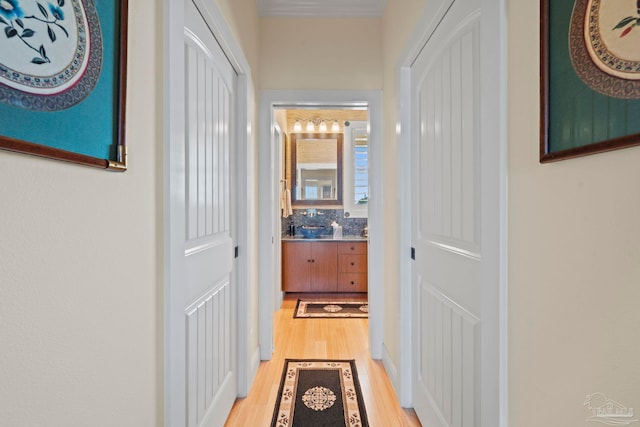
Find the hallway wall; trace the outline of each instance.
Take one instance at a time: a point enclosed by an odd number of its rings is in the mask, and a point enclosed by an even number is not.
[[[538,161],[539,127],[539,60],[539,3],[510,0],[508,4],[509,41],[509,193],[508,251],[509,261],[509,425],[523,427],[548,425],[572,427],[584,426],[591,413],[583,404],[588,394],[599,392],[629,408],[640,409],[640,339],[640,311],[637,306],[640,299],[640,194],[637,187],[640,180],[640,147],[632,148],[542,165]]]
[[[260,89],[357,90],[380,90],[382,86],[382,63],[380,18],[290,18],[262,17],[260,26],[260,70],[259,83]]]
[[[0,300],[0,426],[56,426],[135,427],[160,425],[162,417],[162,338],[161,221],[161,109],[162,74],[148,71],[162,68],[160,54],[160,4],[152,0],[130,1],[129,24],[129,57],[126,138],[129,149],[129,171],[117,173],[0,151]]]
[[[129,1],[128,84],[126,134],[128,149],[129,170],[121,174],[0,151],[0,200],[0,426],[153,427],[163,425],[163,321],[163,100],[163,3],[151,0]],[[217,0],[247,57],[255,77],[258,71],[257,10],[253,0]],[[253,329],[257,330],[257,301],[253,301],[254,310]],[[257,224],[255,206],[249,217],[252,224]],[[257,349],[257,332],[252,339]],[[255,126],[255,103],[252,112]]]

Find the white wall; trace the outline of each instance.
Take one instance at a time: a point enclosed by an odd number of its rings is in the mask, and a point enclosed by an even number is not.
[[[161,99],[161,78],[149,70],[161,69],[158,40],[160,16],[157,3],[152,0],[130,2],[130,32],[126,139],[129,146],[129,171],[116,173],[0,151],[0,340],[0,426],[155,426],[161,423],[162,373],[161,253],[159,209],[162,205],[160,183],[161,127],[159,123]]]
[[[584,426],[589,413],[583,405],[587,394],[600,392],[628,407],[640,410],[640,342],[638,332],[640,328],[640,191],[640,147],[542,165],[538,163],[539,123],[539,60],[539,3],[510,0],[508,4],[509,34],[509,220],[508,225],[509,243],[509,419],[512,426]]]

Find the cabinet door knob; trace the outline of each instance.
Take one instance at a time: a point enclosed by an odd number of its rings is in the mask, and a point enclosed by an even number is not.
[[[351,285],[355,285],[355,282],[353,281],[351,281]]]
[[[355,262],[351,262],[351,266],[355,266]]]
[[[353,247],[349,248],[353,251],[354,249],[355,251],[355,247],[351,246]]]

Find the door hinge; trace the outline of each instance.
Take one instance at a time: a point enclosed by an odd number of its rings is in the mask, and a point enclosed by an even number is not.
[[[411,259],[413,260],[417,259],[415,257],[415,248],[413,247],[411,247]]]
[[[236,258],[236,260],[239,256],[239,248],[237,245],[234,249],[234,258]]]

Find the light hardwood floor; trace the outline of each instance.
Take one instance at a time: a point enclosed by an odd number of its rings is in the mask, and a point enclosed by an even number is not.
[[[280,310],[276,312],[274,320],[275,348],[272,360],[260,364],[254,384],[247,398],[236,400],[225,426],[254,427],[269,426],[271,421],[285,358],[355,359],[369,423],[373,427],[382,427],[417,426],[421,425],[413,410],[401,408],[381,362],[370,358],[368,344],[368,319],[293,319],[293,312],[298,298],[360,300],[366,299],[365,294],[342,295],[300,294],[287,294]]]

